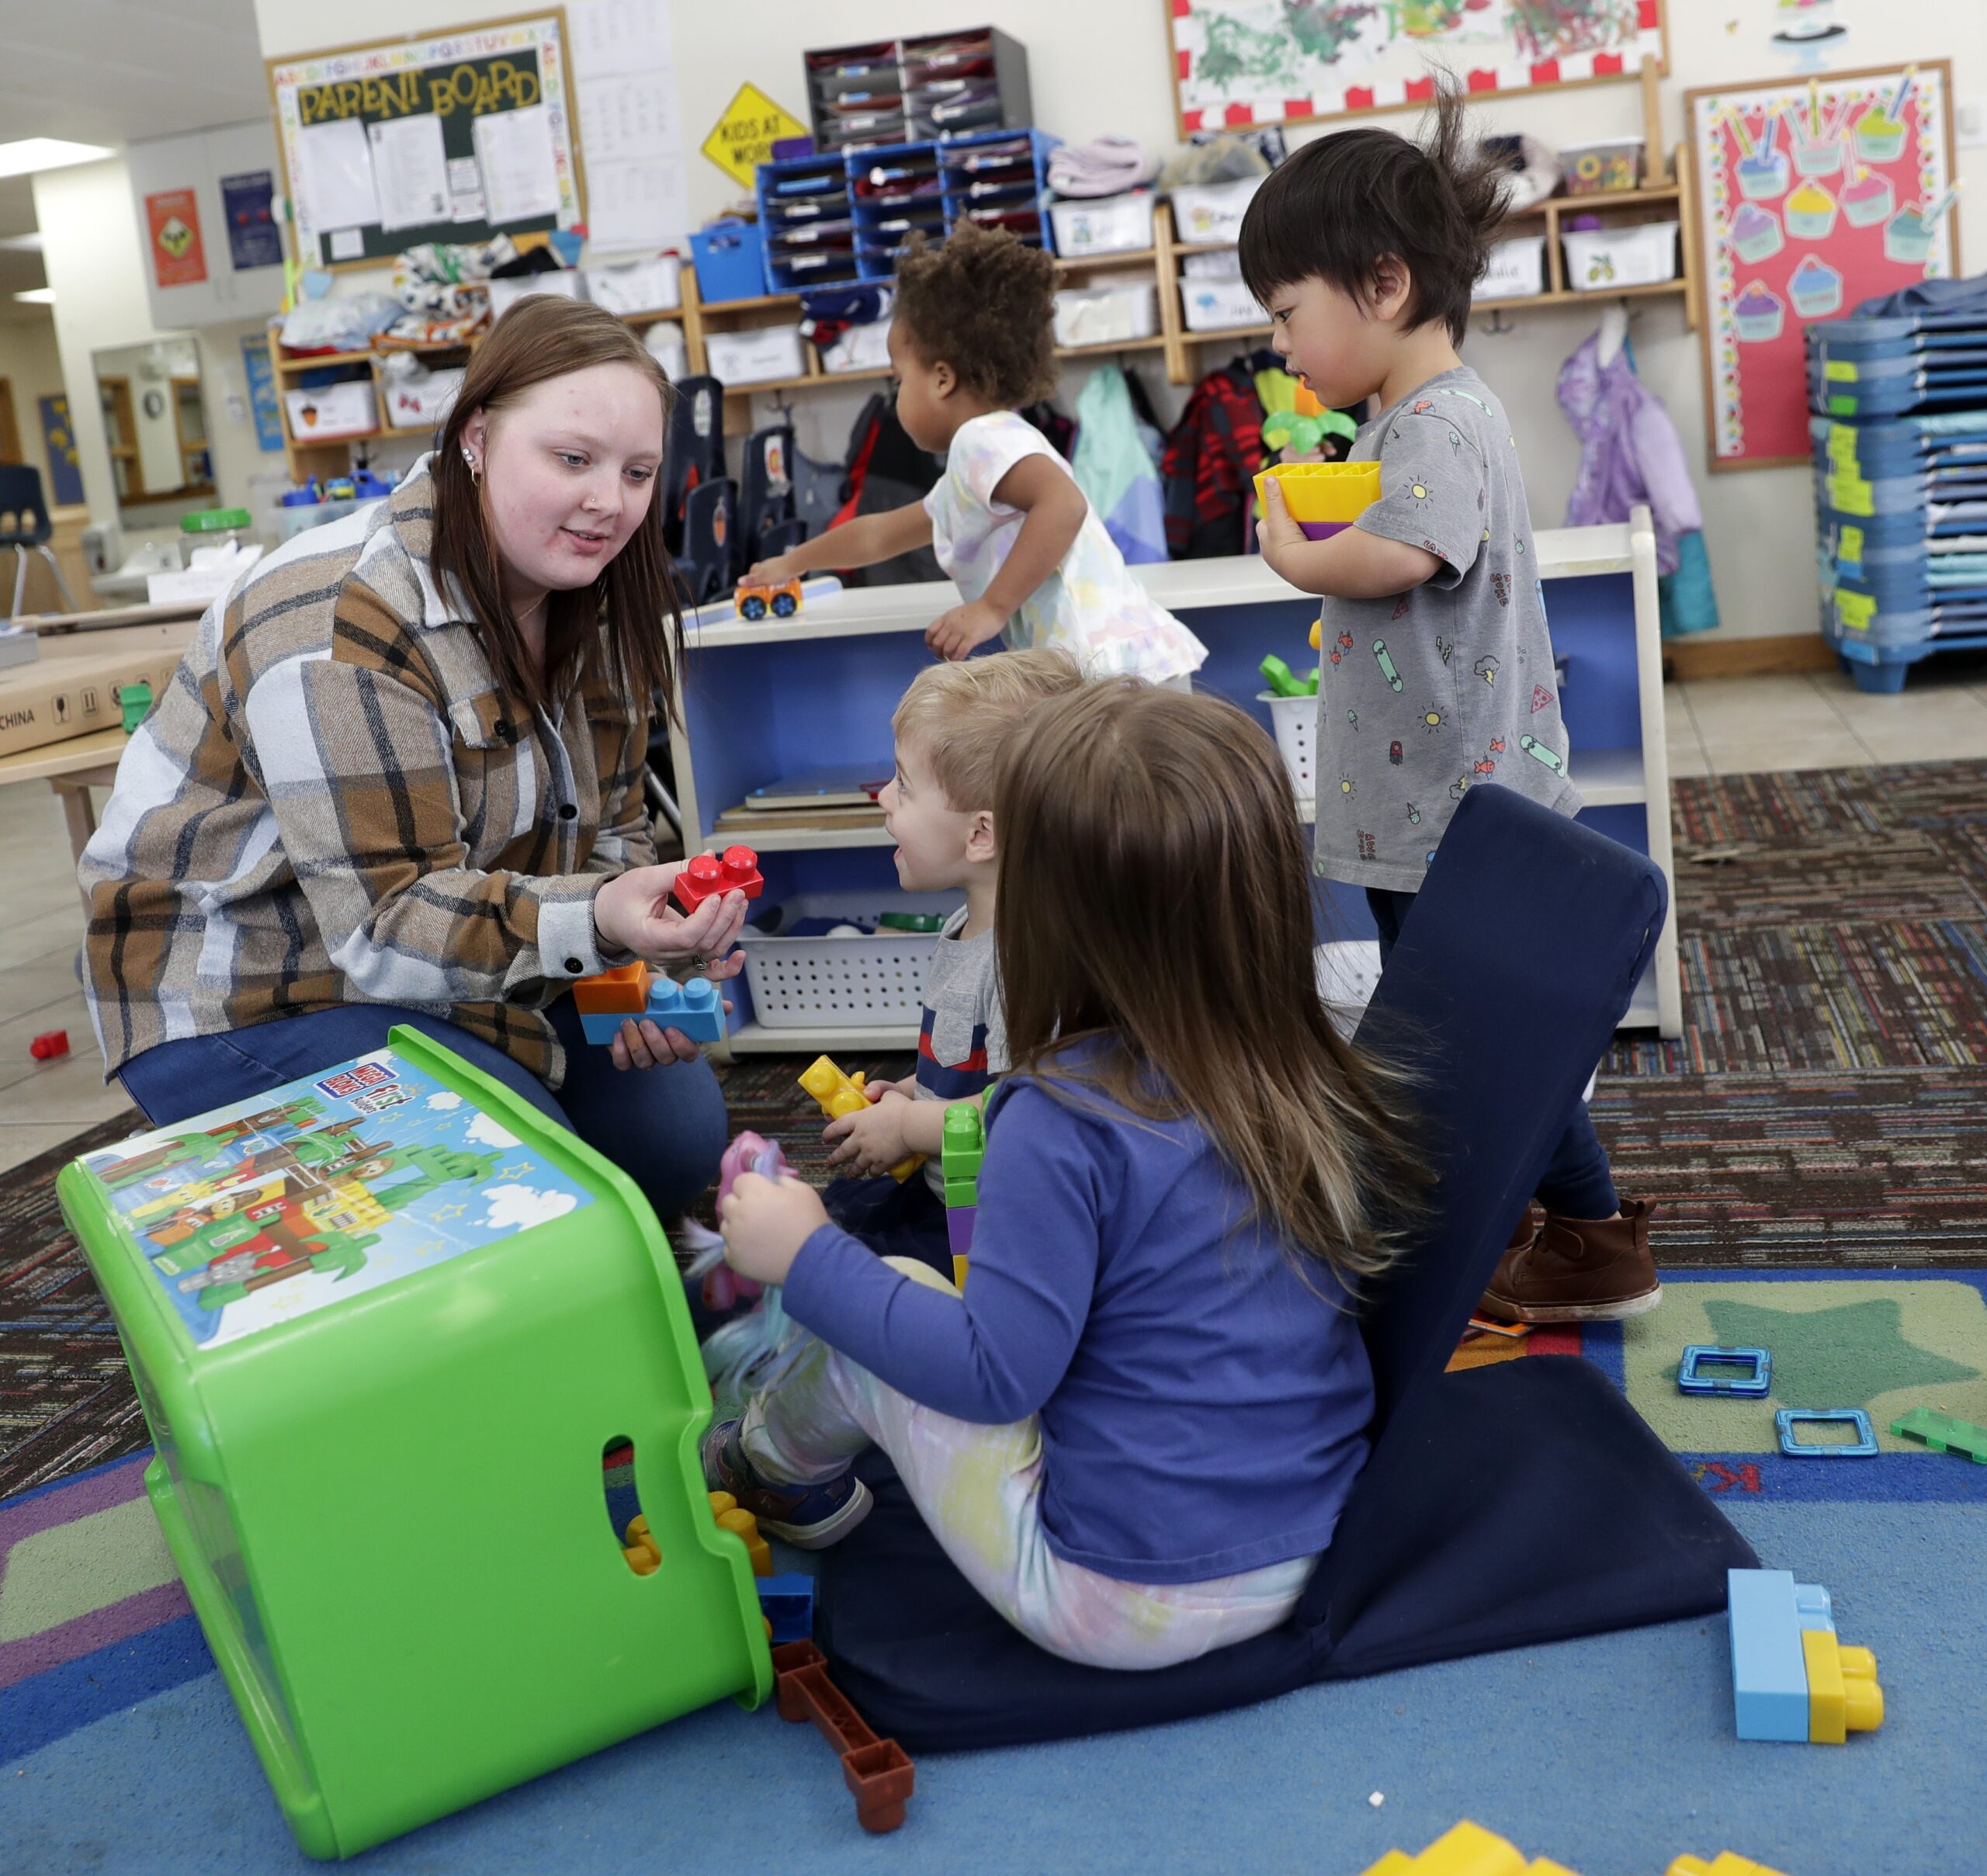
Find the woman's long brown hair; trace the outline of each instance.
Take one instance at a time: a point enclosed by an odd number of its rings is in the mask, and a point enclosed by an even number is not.
[[[1321,1004],[1315,973],[1310,869],[1287,768],[1264,731],[1231,704],[1119,681],[1094,685],[1032,711],[1005,743],[994,812],[1000,854],[994,924],[1011,1058],[1016,1068],[1082,1088],[1150,1121],[1194,1117],[1250,1195],[1254,1215],[1350,1285],[1385,1267],[1431,1177],[1407,1145],[1410,1123],[1399,1105],[1403,1079],[1341,1039]],[[1106,1045],[1067,1056],[1068,1046],[1094,1036]]]
[[[463,458],[463,430],[479,411],[494,417],[535,384],[605,363],[626,364],[654,383],[661,400],[665,443],[676,394],[666,374],[627,324],[599,307],[556,296],[535,295],[515,304],[475,351],[441,435],[431,471],[436,487],[431,563],[442,593],[453,581],[480,627],[498,683],[508,697],[525,707],[546,703],[561,694],[602,633],[626,695],[646,713],[659,690],[672,717],[678,713],[681,612],[664,536],[660,464],[649,511],[628,542],[590,586],[549,595],[544,681],[542,685],[502,592],[498,553],[482,491]]]

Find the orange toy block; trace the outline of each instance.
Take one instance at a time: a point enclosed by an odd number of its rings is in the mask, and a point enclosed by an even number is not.
[[[650,967],[639,959],[629,964],[574,981],[573,990],[576,1008],[584,1014],[622,1014],[639,1017],[647,1011],[650,993]]]

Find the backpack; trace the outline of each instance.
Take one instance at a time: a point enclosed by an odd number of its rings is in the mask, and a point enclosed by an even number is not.
[[[1165,446],[1161,463],[1167,546],[1174,559],[1233,554],[1245,551],[1247,519],[1254,476],[1263,466],[1261,431],[1264,414],[1249,366],[1240,359],[1212,373],[1197,386]]]

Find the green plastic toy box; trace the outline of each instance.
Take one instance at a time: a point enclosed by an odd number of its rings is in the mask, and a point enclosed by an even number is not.
[[[60,1175],[60,1199],[113,1309],[158,1452],[145,1473],[152,1505],[278,1799],[302,1847],[316,1857],[345,1857],[725,1695],[754,1708],[772,1691],[772,1668],[745,1546],[714,1523],[696,1454],[712,1406],[674,1259],[651,1209],[624,1174],[508,1090],[415,1031],[396,1028],[387,1049],[76,1161]],[[602,1453],[626,1441],[661,1567],[638,1576],[608,1514]]]

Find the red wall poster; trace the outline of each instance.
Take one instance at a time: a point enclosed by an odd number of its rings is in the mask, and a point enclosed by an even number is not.
[[[1697,260],[1706,313],[1703,335],[1708,428],[1713,469],[1754,467],[1809,459],[1804,330],[1808,323],[1850,313],[1860,300],[1958,270],[1950,140],[1950,66],[1942,61],[1694,91],[1686,95],[1687,131],[1696,169]]]
[[[151,259],[158,285],[163,288],[205,282],[207,276],[195,193],[190,188],[151,193],[145,199]]]

